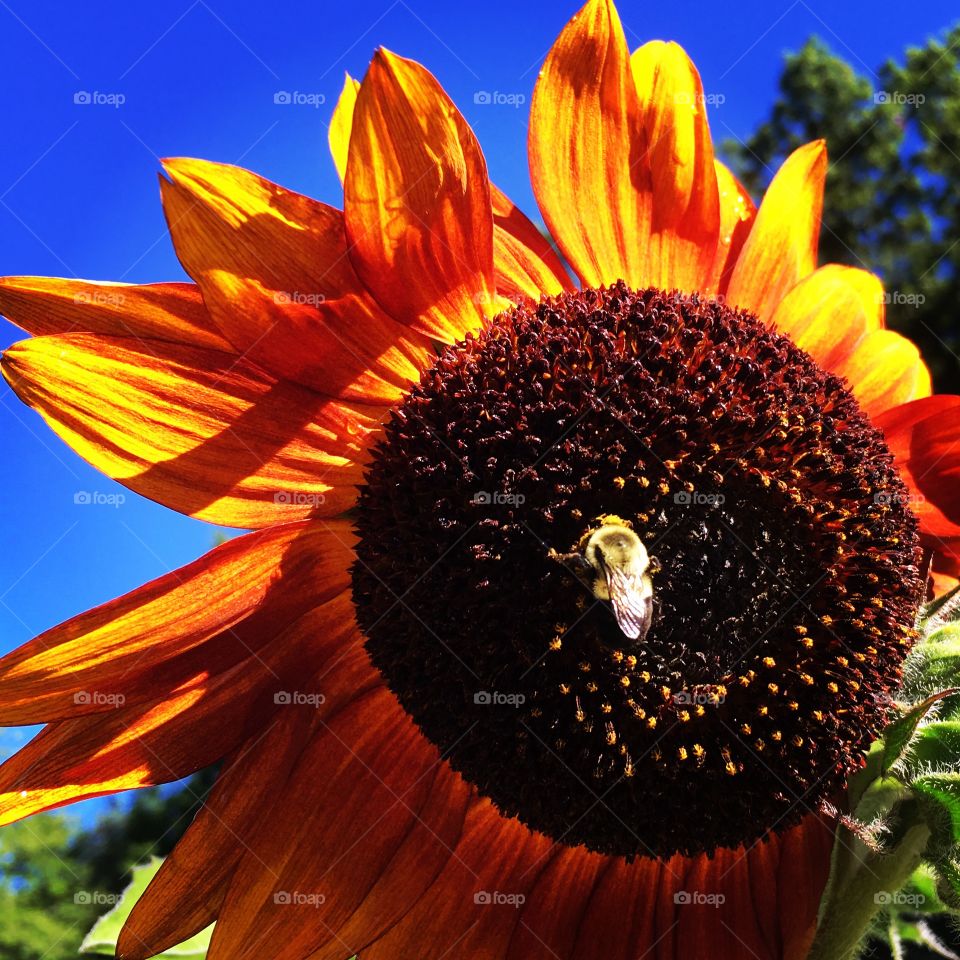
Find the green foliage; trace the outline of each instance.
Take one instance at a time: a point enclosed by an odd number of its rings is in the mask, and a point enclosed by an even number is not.
[[[126,887],[114,907],[99,919],[84,939],[81,950],[84,954],[114,956],[116,945],[121,930],[134,906],[164,861],[153,856],[148,862],[133,867],[131,883]],[[206,955],[213,929],[212,925],[190,939],[156,956],[159,960],[202,960]]]
[[[86,867],[73,859],[69,850],[72,825],[62,816],[46,814],[4,828],[0,833],[0,865],[3,869],[0,884],[0,955],[6,960],[74,960],[87,927],[102,908],[83,894],[89,890]]]
[[[118,807],[104,815],[92,830],[78,832],[74,823],[60,814],[44,814],[0,829],[0,957],[4,960],[76,960],[85,934],[100,915],[120,901],[119,894],[131,879],[131,866],[169,852],[190,823],[201,800],[212,783],[214,772],[210,769],[194,776],[184,788],[173,792],[154,789],[141,791],[127,810]]]
[[[769,118],[745,142],[727,141],[724,151],[754,197],[760,195],[780,163],[795,147],[822,136],[827,142],[830,160],[820,252],[822,262],[837,262],[862,267],[882,275],[888,296],[887,315],[890,326],[905,333],[921,347],[941,392],[958,390],[960,332],[953,316],[960,294],[960,195],[955,187],[960,180],[960,27],[955,27],[943,41],[931,40],[922,48],[908,50],[902,63],[888,62],[871,78],[860,75],[815,37],[788,58],[780,82],[780,93]]]

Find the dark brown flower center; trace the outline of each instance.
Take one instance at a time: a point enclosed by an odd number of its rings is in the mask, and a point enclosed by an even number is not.
[[[454,767],[508,814],[563,842],[613,854],[666,856],[736,845],[789,826],[839,788],[880,726],[909,641],[921,588],[916,522],[883,440],[841,381],[751,316],[708,300],[617,285],[520,306],[500,316],[483,336],[447,349],[388,421],[359,500],[354,599],[371,657],[408,712]],[[557,558],[580,551],[586,535],[612,513],[638,534],[654,565],[652,623],[646,636],[631,641],[573,565]]]

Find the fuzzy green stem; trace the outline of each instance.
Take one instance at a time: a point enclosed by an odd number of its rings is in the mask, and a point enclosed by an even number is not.
[[[929,838],[929,828],[922,823],[909,830],[895,850],[885,855],[871,855],[840,889],[832,889],[830,900],[823,912],[813,944],[806,960],[853,960],[874,917],[881,908],[876,895],[884,893],[893,894],[903,886],[921,861],[921,856]]]

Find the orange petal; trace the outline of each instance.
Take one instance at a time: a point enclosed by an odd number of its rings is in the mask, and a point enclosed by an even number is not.
[[[468,812],[462,833],[443,870],[418,903],[391,929],[364,949],[363,960],[394,960],[399,957],[422,956],[422,944],[427,943],[439,954],[456,951],[456,956],[494,958],[504,955],[517,923],[517,903],[522,902],[548,865],[556,847],[544,837],[530,831],[517,821],[503,819],[488,801],[479,801]]]
[[[353,638],[347,643],[332,668],[321,671],[318,681],[326,699],[320,705],[291,703],[283,705],[269,725],[236,751],[221,773],[212,792],[188,830],[136,904],[120,936],[118,955],[130,960],[145,960],[198,932],[218,917],[226,892],[247,849],[245,842],[275,809],[283,804],[287,784],[298,772],[313,739],[322,735],[323,727],[349,703],[382,684],[353,629]],[[317,782],[315,788],[327,797],[326,784]]]
[[[653,285],[662,288],[713,293],[717,285],[712,273],[720,232],[720,216],[718,182],[702,84],[696,68],[682,48],[674,42],[651,41],[636,50],[631,58],[631,69],[637,86],[646,137],[653,195],[653,216],[646,276],[638,286]]]
[[[548,960],[555,957],[579,957],[575,947],[584,910],[604,873],[612,867],[613,858],[587,853],[581,849],[558,847],[518,909],[519,917],[504,960]]]
[[[530,220],[496,187],[491,185],[494,226],[494,255],[497,292],[506,297],[514,298],[525,296],[537,300],[544,295],[553,295],[573,287],[558,257],[549,242]]]
[[[726,297],[732,305],[749,310],[769,322],[781,300],[793,286],[813,271],[816,265],[827,158],[825,142],[820,139],[797,149],[787,158],[768,188],[731,276]]]
[[[357,96],[344,186],[346,223],[351,258],[362,280],[389,314],[423,333],[448,343],[463,338],[467,331],[480,329],[485,321],[484,305],[494,304],[493,233],[490,193],[485,162],[473,133],[434,77],[423,66],[381,50],[374,58]]]
[[[719,196],[720,222],[717,249],[711,274],[715,279],[718,292],[725,295],[733,269],[756,216],[756,207],[745,188],[724,164],[715,160]]]
[[[177,780],[223,757],[269,722],[271,715],[286,706],[276,699],[277,693],[303,689],[292,684],[320,684],[311,673],[319,659],[318,650],[329,656],[349,632],[349,621],[343,618],[352,601],[344,594],[314,610],[277,635],[270,647],[216,676],[202,669],[187,682],[150,702],[133,706],[120,705],[111,712],[58,722],[47,727],[0,768],[0,824],[87,798]]]
[[[160,183],[172,239],[185,269],[199,283],[214,324],[237,351],[278,376],[302,383],[328,395],[379,403],[395,403],[428,362],[429,342],[383,314],[367,293],[354,272],[347,253],[342,214],[338,210],[282,188],[242,168],[190,159],[174,159],[163,162],[170,179]]]
[[[877,417],[876,424],[883,430],[889,447],[911,494],[910,504],[920,520],[922,532],[937,538],[951,539],[960,536],[960,396],[935,395],[895,407]]]
[[[21,341],[4,354],[1,371],[21,399],[40,413],[49,424],[83,458],[134,491],[187,514],[218,523],[241,527],[258,527],[312,515],[333,516],[353,504],[366,447],[381,409],[341,403],[292,384],[273,380],[251,364],[230,354],[167,343],[103,337],[90,334],[66,334]]]
[[[868,333],[836,371],[850,381],[851,389],[867,413],[873,418],[890,409],[913,400],[929,396],[932,391],[931,377],[917,347],[903,336],[891,330],[881,329]]]
[[[877,277],[863,270],[846,266],[832,264],[821,267],[794,286],[781,301],[774,311],[771,322],[775,329],[791,338],[794,343],[813,357],[822,368],[834,372],[840,371],[862,339],[869,333],[882,329],[884,310],[882,285]]]
[[[270,630],[282,629],[293,619],[348,588],[354,538],[350,525],[342,521],[300,521],[276,526],[228,541],[194,562],[51,629],[0,659],[0,724],[28,724],[110,711],[116,702],[132,703],[155,698],[171,660],[178,660],[186,671],[197,666],[194,659],[184,656],[202,646],[205,664],[212,671],[223,671],[266,642]]]
[[[332,116],[328,133],[328,142],[339,177],[342,183],[345,177],[354,110],[360,85],[349,73],[345,73],[344,85]]]
[[[0,277],[0,312],[19,327],[34,335],[81,332],[182,342],[215,349],[228,349],[228,344],[215,329],[205,308],[198,288],[189,283],[164,283],[136,285],[42,277]]]
[[[405,716],[391,693],[382,684],[326,722],[307,750],[277,801],[271,816],[245,837],[246,850],[231,883],[210,948],[209,959],[249,960],[268,952],[276,960],[306,957],[332,938],[330,934],[348,918],[393,859],[424,810],[443,762],[436,751]],[[281,921],[288,933],[282,944],[275,944],[272,932]],[[341,957],[355,952],[338,940]],[[424,882],[415,873],[407,879],[414,885]],[[350,797],[350,803],[330,802],[334,797]]]
[[[599,286],[621,278],[633,286],[644,286],[650,274],[647,252],[651,240],[653,208],[651,176],[639,96],[631,72],[629,52],[617,12],[609,0],[590,0],[563,30],[546,59],[533,93],[528,142],[529,167],[536,199],[551,233],[584,286]]]

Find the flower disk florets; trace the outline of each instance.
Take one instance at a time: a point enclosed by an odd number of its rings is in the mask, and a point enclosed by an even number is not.
[[[843,383],[750,315],[709,299],[615,285],[522,305],[503,314],[479,337],[446,349],[388,421],[359,500],[354,597],[370,655],[410,715],[455,768],[503,811],[565,843],[623,856],[688,854],[746,842],[791,825],[841,786],[885,718],[921,595],[917,525],[886,446]],[[653,625],[640,641],[624,636],[610,610],[560,557],[576,553],[585,535],[612,514],[634,529],[655,561]]]

